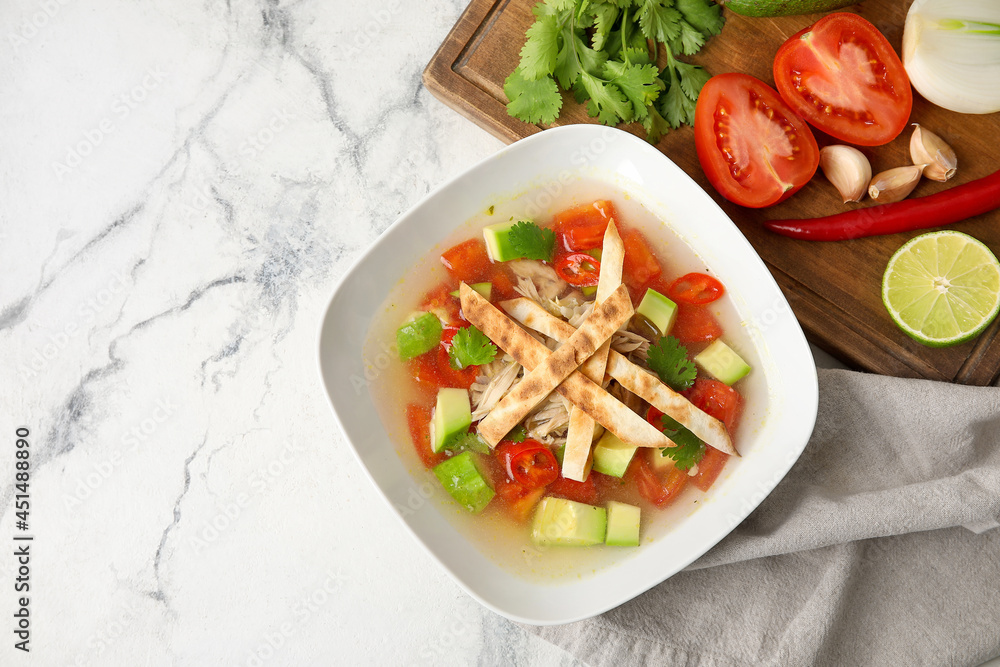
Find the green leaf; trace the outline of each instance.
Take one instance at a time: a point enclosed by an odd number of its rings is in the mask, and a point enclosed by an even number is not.
[[[627,122],[632,120],[632,106],[619,88],[583,71],[579,82],[590,98],[587,107],[589,115],[596,117],[603,123],[607,125],[615,125],[620,122]]]
[[[616,61],[607,61],[605,65],[605,78],[618,87],[632,106],[631,119],[642,120],[647,114],[647,107],[655,100],[663,86],[658,77],[658,69],[652,65],[646,65],[630,66],[625,63]]]
[[[546,261],[551,261],[555,242],[555,232],[551,229],[543,229],[533,222],[527,221],[518,221],[508,232],[508,238],[514,251],[522,258]]]
[[[679,61],[675,61],[675,67],[683,94],[693,101],[696,101],[702,88],[709,79],[710,75],[704,68]]]
[[[719,34],[725,22],[719,4],[705,0],[674,0],[674,5],[681,13],[686,21],[693,27],[707,36]]]
[[[599,3],[592,6],[590,10],[593,20],[594,32],[592,38],[592,45],[595,50],[603,50],[608,42],[608,38],[612,31],[615,22],[618,18],[621,12],[620,8],[608,3]]]
[[[680,30],[678,36],[668,42],[669,46],[674,53],[682,53],[685,55],[693,55],[697,53],[704,44],[706,37],[686,21],[682,20],[678,24]]]
[[[658,143],[662,137],[670,130],[670,126],[656,108],[655,104],[650,104],[647,108],[647,114],[642,120],[642,124],[647,133],[647,141],[652,144]]]
[[[577,0],[546,0],[545,5],[557,12],[568,11],[576,9]]]
[[[684,124],[693,125],[696,105],[694,100],[685,95],[684,90],[677,77],[675,70],[671,69],[669,75],[670,80],[665,93],[660,96],[658,104],[660,112],[672,127],[676,128]]]
[[[667,414],[662,415],[662,432],[675,443],[676,447],[660,448],[661,454],[674,460],[677,468],[681,470],[688,470],[700,462],[705,452],[706,444],[688,429]]]
[[[547,76],[534,81],[525,79],[519,69],[515,69],[504,83],[504,91],[509,100],[507,107],[509,114],[529,123],[542,123],[551,124],[557,118],[562,105],[562,98],[554,80]]]
[[[669,43],[676,39],[680,33],[679,23],[683,20],[681,13],[661,0],[645,0],[640,6],[637,17],[642,34],[647,38],[663,43]]]
[[[524,78],[530,80],[536,80],[552,74],[555,68],[558,52],[559,25],[556,15],[542,15],[527,30],[527,40],[519,53],[521,58],[519,68]]]
[[[527,436],[527,430],[524,425],[519,424],[502,440],[517,443],[523,443]]]
[[[649,348],[647,362],[650,368],[659,376],[661,380],[675,391],[679,392],[688,389],[693,385],[697,375],[697,370],[693,361],[688,358],[686,348],[680,344],[679,340],[673,336],[662,337]]]
[[[459,370],[475,365],[482,365],[492,362],[497,353],[497,348],[484,333],[472,326],[459,329],[453,337],[449,351],[450,364],[452,368]]]

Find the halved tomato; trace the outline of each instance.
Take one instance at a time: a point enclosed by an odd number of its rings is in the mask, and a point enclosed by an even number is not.
[[[912,89],[903,65],[887,39],[868,21],[853,13],[835,13],[826,16],[788,39],[778,50],[774,62],[774,76],[776,87],[786,102],[810,124],[840,140],[863,146],[882,145],[894,139],[906,127],[912,107]]]
[[[769,85],[749,75],[737,73],[726,73],[711,78],[704,86],[697,101],[695,117],[695,136],[697,153],[702,167],[709,181],[723,197],[743,206],[758,208],[772,205],[786,199],[811,179],[819,164],[819,148],[808,126]]]

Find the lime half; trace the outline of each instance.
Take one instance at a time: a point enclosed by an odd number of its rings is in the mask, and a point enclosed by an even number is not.
[[[1000,263],[985,244],[966,234],[951,230],[928,233],[912,239],[901,247],[890,259],[883,278],[882,299],[892,319],[907,335],[928,346],[941,347],[955,345],[972,339],[990,324],[1000,309]]]

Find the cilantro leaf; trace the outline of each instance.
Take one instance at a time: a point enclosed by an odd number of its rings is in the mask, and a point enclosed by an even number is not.
[[[673,336],[659,338],[656,344],[649,346],[647,362],[650,368],[659,376],[661,380],[675,391],[683,391],[692,387],[697,375],[697,370],[693,362],[687,356],[687,349]]]
[[[448,352],[452,369],[460,370],[469,366],[486,364],[492,362],[497,353],[497,348],[484,333],[472,326],[459,329],[455,334]]]
[[[637,15],[640,29],[645,37],[659,42],[668,44],[677,39],[681,31],[679,24],[683,19],[681,13],[675,9],[665,4],[660,0],[647,0],[640,5]]]
[[[672,51],[682,53],[685,55],[693,55],[698,52],[705,42],[706,38],[703,34],[688,23],[687,21],[682,20],[678,22],[679,29],[679,33],[677,37],[669,41],[668,43]]]
[[[647,141],[652,144],[658,143],[661,138],[671,129],[669,124],[662,116],[654,105],[650,104],[647,109],[647,114],[643,117],[642,122],[643,126],[647,133]]]
[[[592,47],[596,50],[600,50],[604,49],[610,35],[613,27],[621,12],[619,8],[610,3],[602,3],[591,6],[589,10],[593,18],[594,32],[592,38]]]
[[[689,24],[707,36],[716,35],[720,33],[724,23],[720,6],[714,3],[708,3],[703,0],[674,0],[674,6],[678,9]]]
[[[644,119],[648,112],[647,108],[657,96],[663,86],[663,82],[658,78],[658,72],[656,67],[652,65],[638,65],[632,66],[616,61],[609,61],[604,64],[605,76],[619,88],[633,108],[631,118],[637,120]]]
[[[510,101],[507,106],[508,112],[513,116],[530,123],[536,123],[540,122],[548,124],[555,122],[562,105],[562,99],[555,82],[551,77],[546,76],[534,81],[524,78],[519,68],[515,69],[504,83],[504,91]]]
[[[588,114],[593,117],[597,117],[603,124],[614,125],[619,122],[632,120],[632,106],[618,87],[586,72],[582,72],[578,84],[590,99],[587,105]]]
[[[531,221],[518,221],[508,232],[508,238],[513,249],[523,258],[545,261],[551,261],[555,242],[555,235],[552,229],[543,229]]]
[[[665,413],[662,417],[662,432],[675,443],[676,447],[660,448],[661,454],[674,460],[677,468],[681,470],[688,470],[700,462],[704,455],[706,446],[704,442],[695,435],[688,429]]]
[[[523,443],[527,436],[527,430],[524,425],[520,424],[510,431],[504,439],[504,441],[509,441],[515,443]]]
[[[527,40],[519,53],[521,58],[519,69],[524,78],[530,80],[538,80],[551,74],[555,68],[558,51],[559,26],[556,15],[543,15],[538,18],[527,31]]]
[[[691,101],[696,101],[702,88],[705,84],[709,80],[710,76],[704,68],[675,60],[675,69],[679,78],[679,82],[683,92]]]

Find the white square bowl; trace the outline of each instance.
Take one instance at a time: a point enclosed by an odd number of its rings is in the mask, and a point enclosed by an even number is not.
[[[319,363],[322,380],[336,418],[363,468],[392,508],[416,538],[468,593],[490,609],[516,621],[541,625],[568,623],[593,616],[631,600],[688,565],[732,531],[773,489],[799,457],[814,427],[818,400],[816,368],[806,340],[785,299],[764,264],[731,220],[695,182],[654,147],[626,132],[594,125],[573,125],[544,131],[507,147],[426,196],[385,231],[344,276],[332,295],[319,335]],[[407,469],[385,431],[368,390],[358,380],[366,374],[362,351],[370,323],[392,288],[437,244],[482,210],[496,195],[522,192],[577,177],[608,179],[641,201],[691,247],[723,283],[752,340],[761,364],[753,371],[766,377],[766,418],[751,433],[742,433],[738,444],[743,457],[730,463],[696,511],[652,542],[627,551],[627,567],[609,566],[590,576],[545,584],[519,577],[490,560],[435,507],[414,512],[405,511],[419,485]]]

